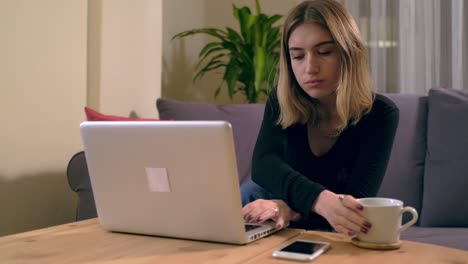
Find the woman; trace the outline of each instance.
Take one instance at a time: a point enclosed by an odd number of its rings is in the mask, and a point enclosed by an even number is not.
[[[282,228],[288,222],[295,227],[310,229],[331,230],[350,235],[368,232],[372,225],[361,214],[363,207],[355,198],[376,196],[385,173],[398,121],[398,109],[390,100],[373,92],[369,73],[367,52],[356,24],[352,17],[342,5],[332,0],[303,1],[291,11],[286,19],[283,30],[278,85],[268,98],[262,124],[253,155],[252,181],[241,186],[244,206],[243,210],[244,218],[250,222],[262,222],[268,219],[276,221],[277,228]]]

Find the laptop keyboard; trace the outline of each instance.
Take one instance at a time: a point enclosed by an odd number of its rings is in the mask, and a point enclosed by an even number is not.
[[[254,229],[261,227],[262,226],[247,224],[245,224],[245,231],[247,232]]]

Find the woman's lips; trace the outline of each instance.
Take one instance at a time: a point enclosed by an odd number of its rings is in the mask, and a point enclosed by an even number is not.
[[[305,84],[310,87],[314,88],[319,86],[323,81],[321,80],[310,80],[312,81],[307,81]]]

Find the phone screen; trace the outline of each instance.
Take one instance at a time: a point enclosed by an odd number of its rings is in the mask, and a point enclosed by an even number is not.
[[[311,254],[315,253],[318,250],[324,247],[324,245],[322,244],[312,242],[296,241],[291,244],[281,249],[280,251],[296,253],[305,254]]]

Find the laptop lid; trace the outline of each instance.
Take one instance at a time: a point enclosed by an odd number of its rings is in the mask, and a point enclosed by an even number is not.
[[[83,122],[80,127],[100,225],[112,231],[221,242],[243,244],[264,236],[274,231],[271,224],[246,232],[241,211],[241,201],[231,124],[223,121],[158,121],[156,122]]]

